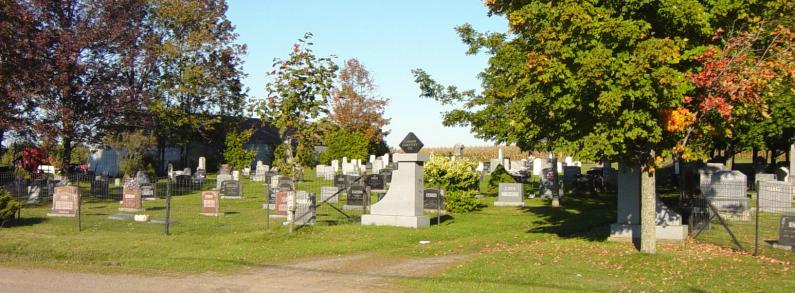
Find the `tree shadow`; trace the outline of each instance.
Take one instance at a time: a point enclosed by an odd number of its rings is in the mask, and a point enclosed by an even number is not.
[[[605,241],[609,235],[609,225],[615,221],[615,197],[611,195],[600,195],[602,196],[585,198],[565,197],[561,200],[561,207],[551,207],[551,200],[545,200],[545,206],[540,206],[522,207],[523,212],[536,214],[540,218],[533,223],[535,226],[527,231],[527,233],[541,233],[554,234],[563,238],[579,238],[591,241]]]
[[[31,217],[27,218],[24,218],[7,221],[4,225],[0,226],[0,227],[5,228],[20,227],[37,225],[47,221],[49,219],[42,217]]]

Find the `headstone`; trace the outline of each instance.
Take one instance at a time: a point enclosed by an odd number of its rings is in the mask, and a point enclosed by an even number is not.
[[[524,190],[522,183],[499,183],[498,192],[498,198],[493,205],[498,206],[519,206],[521,207],[525,205],[523,200]]]
[[[173,165],[172,163],[168,163],[167,172],[167,174],[169,178],[173,178],[175,176],[174,172]]]
[[[206,178],[206,169],[198,169],[196,172],[196,178],[202,180]]]
[[[792,206],[793,200],[793,196],[795,196],[795,185],[787,182],[779,181],[772,181],[764,180],[759,182],[758,196],[759,202],[759,208],[763,211],[767,212],[786,213],[795,211]]]
[[[184,190],[185,188],[186,187],[191,187],[193,182],[192,178],[188,175],[176,175],[175,178],[176,185],[179,187],[183,187]]]
[[[389,153],[385,153],[382,157],[382,161],[384,165],[387,165],[391,163],[390,160],[390,155]]]
[[[464,147],[462,144],[455,144],[453,147],[453,156],[461,158],[463,157],[463,153]]]
[[[293,184],[292,179],[288,176],[278,176],[277,186],[275,186],[281,190],[293,190]]]
[[[271,217],[286,217],[288,213],[288,204],[289,198],[291,191],[280,191],[275,193],[275,215],[271,215]]]
[[[151,200],[155,199],[155,188],[154,184],[150,183],[145,183],[147,184],[140,184],[141,196],[143,199],[147,200]]]
[[[793,183],[795,184],[795,143],[794,143],[790,145],[789,158],[789,169],[790,173],[789,175],[788,182]]]
[[[581,174],[581,168],[576,166],[565,166],[563,170],[563,182],[566,184],[570,184],[574,182],[577,178],[577,176]]]
[[[291,196],[296,196],[295,203],[295,216],[294,223],[300,225],[311,225],[315,224],[316,220],[316,201],[314,193],[309,193],[305,191],[298,191],[296,192],[291,192]],[[290,199],[288,199],[288,208],[294,202]],[[288,222],[293,220],[288,212]]]
[[[130,179],[125,182],[123,189],[123,193],[122,204],[118,211],[127,212],[139,212],[143,211],[141,194],[140,187],[137,181],[133,179]]]
[[[721,212],[726,212],[728,216],[742,220],[749,220],[750,214],[748,210],[749,204],[749,200],[747,197],[747,179],[745,175],[738,171],[725,171],[710,169],[699,169],[700,177],[700,189],[704,197],[708,200]],[[708,168],[713,168],[709,165]]]
[[[533,169],[532,174],[536,176],[541,176],[546,162],[547,161],[541,158],[535,158],[533,161],[533,165],[532,163]]]
[[[323,186],[320,191],[321,195],[321,199],[320,197],[321,202],[332,203],[337,203],[339,202],[340,194],[339,194],[341,189],[337,187],[333,186]]]
[[[95,176],[94,180],[91,181],[91,194],[95,197],[107,197],[109,194],[109,178],[105,176]]]
[[[340,171],[340,167],[339,162],[338,160],[332,160],[331,163],[332,168],[335,173]]]
[[[206,170],[206,158],[204,156],[200,156],[202,157],[199,157],[198,162],[197,170]]]
[[[567,166],[573,166],[573,158],[569,156],[568,156],[564,158],[564,162],[566,165]]]
[[[184,168],[183,173],[181,174],[185,175],[190,176],[192,175],[191,170],[190,168]]]
[[[239,180],[227,180],[222,182],[221,189],[220,191],[223,199],[238,199],[242,198],[242,187]]]
[[[220,174],[216,176],[216,189],[219,190],[221,189],[221,186],[223,182],[229,180],[233,180],[232,175],[230,174]]]
[[[231,175],[231,168],[229,164],[222,164],[219,170],[218,174],[221,175]]]
[[[780,167],[780,168],[776,170],[777,179],[780,181],[788,182],[789,180],[789,170],[785,167]]]
[[[146,184],[150,183],[150,181],[147,175],[142,171],[137,171],[135,177],[139,184]]]
[[[610,236],[607,240],[616,241],[632,241],[633,238],[639,239],[641,227],[640,224],[640,167],[619,164],[620,169],[617,174],[618,187],[617,204],[617,222],[610,225]],[[669,208],[658,198],[656,198],[656,237],[657,239],[681,242],[686,240],[688,235],[688,225],[682,225],[682,217],[676,212]]]
[[[238,180],[239,182],[240,178],[240,172],[238,170],[234,170],[233,172],[232,170],[232,179],[234,180]]]
[[[387,168],[380,170],[380,173],[383,177],[385,182],[387,183],[391,183],[392,177],[392,173],[393,173],[392,169]]]
[[[780,230],[779,239],[776,244],[784,246],[789,246],[791,251],[795,245],[795,216],[782,216],[780,223]]]
[[[220,215],[220,204],[219,193],[216,191],[202,191],[202,211],[201,215],[208,216],[216,216]]]
[[[434,210],[444,209],[444,199],[441,190],[437,189],[424,189],[423,195],[423,199],[424,203],[423,205],[424,209],[429,210]]]
[[[764,181],[777,181],[777,177],[776,174],[758,173],[756,173],[754,177],[755,185],[754,183],[754,188],[758,193],[759,189],[759,182]]]
[[[374,155],[370,155],[369,158],[369,162],[371,163],[375,161],[376,160],[376,156]]]
[[[341,189],[347,188],[347,176],[343,175],[335,175],[334,180],[334,186]]]
[[[551,168],[543,168],[541,178],[541,183],[540,190],[542,198],[551,198],[555,196],[555,193],[559,192],[559,186],[557,173]]]
[[[383,175],[379,174],[371,174],[366,176],[365,183],[371,190],[381,190],[385,189],[385,180]]]
[[[51,212],[47,214],[47,216],[56,217],[54,216],[69,217],[74,217],[78,215],[80,200],[78,186],[59,186],[55,188],[53,199],[53,204]]]
[[[247,167],[249,166],[245,167],[241,170],[241,174],[244,176],[252,176],[251,171],[251,167]]]
[[[365,186],[359,185],[353,185],[348,188],[347,192],[346,202],[343,208],[346,209],[363,209],[365,202],[366,198],[369,194],[368,190]]]
[[[504,157],[502,148],[499,148],[498,151],[498,160],[502,161],[502,160]]]

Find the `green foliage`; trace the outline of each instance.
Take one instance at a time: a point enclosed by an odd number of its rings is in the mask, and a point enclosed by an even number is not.
[[[279,173],[286,176],[293,176],[294,174],[295,165],[289,154],[290,150],[288,145],[284,144],[279,144],[274,151],[274,158],[272,163],[273,167],[277,168]]]
[[[5,191],[4,189],[0,188],[0,226],[2,226],[8,221],[14,218],[16,213],[19,208],[19,204],[14,199],[11,194]]]
[[[451,160],[450,158],[442,156],[434,156],[428,161],[424,163],[424,177],[426,185],[439,187],[447,192],[470,190],[477,189],[479,181],[479,175],[476,170],[476,163],[465,159],[461,159]]]
[[[507,17],[510,29],[509,33],[478,33],[468,23],[457,28],[462,41],[468,45],[470,55],[482,50],[491,55],[488,66],[481,74],[483,89],[479,94],[439,85],[424,71],[415,69],[414,74],[423,96],[433,98],[444,104],[463,102],[464,107],[445,113],[444,124],[450,126],[469,126],[479,137],[500,143],[515,144],[524,150],[553,150],[592,160],[606,159],[652,165],[656,154],[662,154],[674,147],[678,138],[664,131],[662,110],[678,107],[695,88],[687,76],[699,69],[695,58],[714,42],[712,38],[719,28],[748,27],[765,18],[790,17],[792,6],[784,1],[763,1],[747,5],[727,5],[723,2],[705,1],[523,1],[494,0],[486,2],[490,13]],[[779,14],[782,9],[789,12]]]
[[[105,144],[113,149],[121,158],[119,161],[119,167],[123,174],[132,177],[138,171],[144,171],[145,167],[144,156],[154,148],[155,144],[154,138],[140,130],[130,132],[125,132],[110,136],[105,138]]]
[[[235,129],[233,129],[226,135],[225,146],[225,150],[223,154],[225,161],[235,169],[240,170],[250,165],[256,157],[256,150],[252,150],[246,149],[245,145],[250,139],[253,134],[253,130],[249,129],[239,132]]]
[[[318,157],[316,154],[312,145],[305,143],[299,143],[296,149],[296,157],[298,161],[301,165],[306,167],[310,166],[314,167],[318,161]]]
[[[326,164],[330,163],[332,160],[339,159],[346,157],[350,159],[358,159],[363,160],[367,159],[369,141],[364,135],[354,132],[349,132],[339,129],[326,136],[325,143],[327,150],[320,155],[320,162]]]
[[[500,183],[516,183],[516,180],[509,174],[507,172],[504,167],[500,163],[490,175],[488,182],[488,186],[490,190],[496,190],[499,186]]]
[[[452,213],[463,213],[475,211],[481,208],[477,198],[475,196],[477,191],[471,190],[455,190],[453,191],[446,191],[444,196],[444,200],[445,210],[446,210]]]

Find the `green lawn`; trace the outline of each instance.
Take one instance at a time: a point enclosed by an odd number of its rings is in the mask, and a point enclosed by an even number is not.
[[[364,227],[358,224],[358,213],[345,211],[353,218],[352,223],[327,205],[318,211],[318,225],[299,229],[291,235],[279,220],[268,220],[262,206],[265,188],[259,183],[244,180],[244,200],[221,200],[224,217],[200,217],[199,193],[173,197],[172,217],[179,222],[171,226],[172,236],[162,235],[163,225],[106,220],[108,214],[117,213],[118,201],[87,200],[84,208],[83,231],[77,232],[75,218],[46,218],[49,205],[22,210],[25,220],[19,225],[0,229],[0,264],[5,266],[44,267],[74,271],[117,272],[144,274],[177,274],[209,271],[227,273],[251,267],[315,256],[368,253],[398,256],[469,255],[469,260],[434,277],[401,280],[400,284],[410,290],[454,292],[467,291],[524,291],[577,290],[602,291],[660,289],[667,291],[795,291],[795,278],[791,270],[793,253],[781,254],[779,258],[761,258],[698,242],[681,245],[661,244],[657,255],[639,255],[631,243],[606,242],[607,227],[615,218],[615,198],[608,196],[593,198],[564,198],[562,208],[552,208],[542,199],[527,200],[527,208],[493,207],[491,193],[481,200],[487,207],[477,212],[444,216],[442,224],[419,230],[387,227]],[[144,203],[150,217],[163,216],[163,199]],[[309,174],[299,188],[316,192],[323,183]],[[418,245],[419,240],[429,240],[432,244]]]

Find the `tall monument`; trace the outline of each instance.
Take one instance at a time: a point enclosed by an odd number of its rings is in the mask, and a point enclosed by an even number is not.
[[[398,163],[398,168],[392,174],[392,179],[389,189],[384,197],[371,207],[370,214],[362,216],[361,221],[363,225],[393,226],[415,228],[430,227],[430,220],[423,212],[423,192],[424,188],[423,163],[428,160],[428,156],[417,152],[423,147],[422,143],[411,131],[399,145],[405,153],[399,154],[394,154],[393,159]]]

